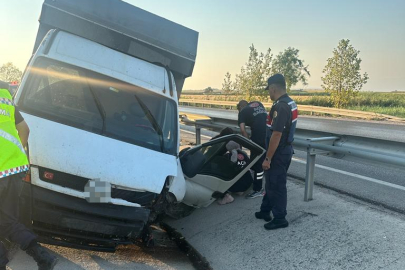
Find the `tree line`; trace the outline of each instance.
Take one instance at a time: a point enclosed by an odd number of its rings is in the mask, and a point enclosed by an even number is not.
[[[15,66],[10,62],[3,64],[0,68],[0,80],[7,82],[20,81],[22,76],[22,72]]]
[[[236,74],[234,80],[229,72],[226,73],[222,86],[223,93],[228,94],[234,93],[243,96],[249,100],[254,96],[266,96],[269,94],[264,90],[267,78],[276,73],[282,73],[286,80],[287,91],[290,92],[291,88],[300,82],[304,85],[307,85],[307,81],[310,76],[309,68],[299,56],[299,50],[295,48],[289,47],[274,57],[270,48],[264,53],[259,53],[253,44],[248,48],[250,49],[248,61],[242,66],[240,72]],[[323,70],[322,83],[322,87],[329,95],[331,103],[337,108],[346,107],[350,100],[357,95],[359,91],[369,78],[367,73],[360,75],[360,65],[362,60],[358,57],[360,52],[353,47],[348,39],[342,39],[333,51],[333,56],[327,59],[327,64]]]

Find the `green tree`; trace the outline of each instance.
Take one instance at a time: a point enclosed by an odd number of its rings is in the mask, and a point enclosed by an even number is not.
[[[10,62],[9,62],[5,64],[3,64],[0,68],[0,80],[7,82],[17,81],[20,82],[22,76],[22,72],[15,66]]]
[[[253,44],[248,48],[250,49],[249,58],[247,62],[241,69],[240,73],[235,75],[235,82],[231,83],[229,71],[225,76],[224,82],[228,84],[225,86],[232,86],[229,88],[233,89],[239,93],[245,95],[246,99],[250,100],[253,95],[261,95],[266,94],[264,90],[265,84],[268,77],[270,73],[271,63],[272,58],[271,49],[269,48],[266,53],[259,53],[256,49]]]
[[[231,79],[231,75],[228,71],[225,75],[224,82],[222,84],[222,90],[224,94],[230,94],[234,89],[234,85]]]
[[[271,73],[273,74],[280,73],[284,75],[286,82],[287,91],[290,92],[292,86],[296,85],[298,82],[302,82],[305,85],[307,85],[307,77],[311,76],[308,69],[308,65],[304,66],[304,61],[299,58],[299,50],[288,46],[288,48],[278,54],[274,59],[272,63]]]
[[[213,93],[213,89],[210,87],[206,87],[208,88],[204,89],[204,94],[208,94],[206,95],[211,94]]]
[[[366,84],[369,77],[367,73],[360,75],[360,65],[362,60],[358,56],[360,51],[356,50],[353,46],[349,44],[351,40],[345,39],[341,39],[337,47],[333,51],[333,56],[327,59],[327,63],[323,71],[325,75],[321,78],[323,83],[322,87],[330,94],[330,100],[333,105],[338,108],[344,107],[349,103],[350,99],[356,96],[364,84]]]

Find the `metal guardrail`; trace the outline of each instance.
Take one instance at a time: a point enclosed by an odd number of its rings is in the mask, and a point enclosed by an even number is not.
[[[306,151],[307,155],[305,185],[304,201],[309,201],[313,199],[314,173],[315,169],[316,155],[325,155],[336,158],[349,160],[357,162],[362,161],[372,162],[405,168],[405,143],[388,141],[379,139],[366,138],[355,136],[342,135],[302,129],[297,128],[293,144],[295,149]],[[206,119],[193,121],[188,119],[186,115],[182,115],[180,120],[187,125],[194,125],[196,130],[196,143],[201,144],[201,128],[204,128],[216,131],[220,131],[225,127],[230,127],[236,132],[240,132],[237,124],[237,120],[223,119],[223,120],[216,118],[210,120]]]
[[[405,119],[388,115],[370,112],[342,109],[333,108],[308,105],[298,105],[298,110],[303,111],[310,112],[311,114],[316,113],[345,116],[369,120],[374,119],[392,121],[401,122],[405,122]],[[178,104],[182,105],[199,104],[206,107],[215,106],[220,106],[226,108],[236,108],[237,102],[233,101],[223,101],[209,100],[187,99],[180,99]],[[267,108],[269,108],[274,104],[270,103],[262,103]]]

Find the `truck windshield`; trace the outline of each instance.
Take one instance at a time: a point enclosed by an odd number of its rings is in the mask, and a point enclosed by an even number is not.
[[[177,147],[177,107],[174,101],[137,86],[97,73],[64,63],[48,60],[40,59],[30,71],[30,76],[24,88],[22,98],[18,105],[21,110],[40,117],[122,141],[169,154],[176,155]]]

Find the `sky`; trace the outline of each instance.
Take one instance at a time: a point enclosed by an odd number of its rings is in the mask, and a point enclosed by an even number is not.
[[[288,47],[299,48],[299,56],[309,67],[311,74],[307,86],[299,85],[292,88],[314,89],[322,86],[321,76],[324,66],[341,39],[349,39],[351,44],[360,52],[362,73],[367,72],[370,78],[363,88],[364,91],[405,91],[405,0],[304,0],[286,0],[282,1],[264,0],[206,0],[202,1],[184,0],[165,1],[161,0],[126,0],[126,2],[190,28],[199,32],[199,39],[196,63],[192,78],[187,79],[183,89],[203,89],[207,87],[221,88],[226,72],[230,72],[233,78],[248,59],[249,48],[253,43],[259,52],[264,52],[270,47],[274,56]],[[0,0],[0,32],[2,39],[0,43],[0,65],[12,61],[19,69],[24,70],[31,54],[38,26],[38,20],[43,0]]]

